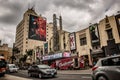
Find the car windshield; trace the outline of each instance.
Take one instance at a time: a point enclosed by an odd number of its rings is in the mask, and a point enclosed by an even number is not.
[[[50,66],[46,65],[38,65],[39,68],[50,68]]]
[[[16,68],[16,66],[8,66],[11,68]]]

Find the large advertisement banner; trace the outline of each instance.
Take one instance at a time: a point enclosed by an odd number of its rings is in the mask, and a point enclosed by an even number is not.
[[[90,32],[91,40],[92,45],[100,42],[99,39],[100,41],[99,37],[98,26],[98,24],[94,24],[89,27]]]
[[[44,18],[32,15],[30,15],[29,22],[29,31],[28,38],[31,39],[37,40],[46,41],[46,20]]]
[[[70,48],[71,50],[75,50],[76,48],[76,42],[75,33],[70,33]]]
[[[61,58],[63,57],[62,53],[55,53],[57,54],[47,55],[42,57],[42,60],[49,60]]]

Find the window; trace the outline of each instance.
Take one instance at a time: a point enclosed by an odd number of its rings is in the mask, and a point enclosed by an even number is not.
[[[110,24],[106,24],[106,28],[110,28],[111,27]]]
[[[120,66],[120,57],[117,57],[108,59],[102,61],[102,65],[105,66]]]
[[[84,38],[80,38],[80,45],[83,46],[81,45],[86,45],[87,44],[86,37],[82,37]]]
[[[66,48],[66,44],[64,42],[64,50]]]
[[[108,17],[106,17],[105,22],[108,23],[109,23]]]
[[[26,45],[28,42],[29,41],[26,41]]]
[[[108,29],[110,30],[107,30],[108,39],[113,39],[112,29]]]
[[[0,56],[4,56],[4,54],[0,54]]]

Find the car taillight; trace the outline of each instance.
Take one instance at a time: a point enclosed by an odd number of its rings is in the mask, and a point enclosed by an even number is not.
[[[99,67],[96,66],[95,65],[92,69],[93,72],[95,70]]]

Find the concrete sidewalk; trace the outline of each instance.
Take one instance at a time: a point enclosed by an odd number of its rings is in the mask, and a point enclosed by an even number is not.
[[[92,69],[87,69],[85,70],[59,70],[57,71],[59,75],[60,74],[92,74]]]
[[[33,79],[24,78],[16,76],[5,74],[5,76],[4,77],[0,77],[0,80],[31,80]]]

